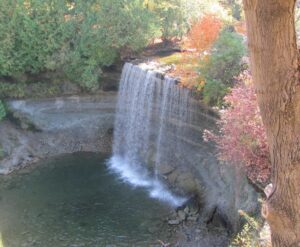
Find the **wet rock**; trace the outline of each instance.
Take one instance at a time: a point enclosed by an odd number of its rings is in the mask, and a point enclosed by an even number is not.
[[[179,172],[176,170],[175,170],[169,174],[166,177],[169,183],[172,185],[176,184],[177,177],[179,176]]]
[[[185,212],[181,210],[180,209],[177,213],[179,221],[180,220],[181,221],[185,221],[187,216]]]
[[[178,176],[176,180],[176,185],[179,187],[184,189],[184,191],[190,194],[200,193],[201,188],[199,185],[199,184],[195,178],[195,175],[189,171],[182,171],[178,173]]]
[[[158,166],[158,167],[160,174],[165,175],[167,175],[173,172],[175,172],[173,171],[177,168],[175,167],[174,166],[170,164],[165,164],[163,163]]]
[[[188,221],[192,221],[196,222],[198,220],[198,216],[197,215],[195,216],[188,216],[187,219]]]
[[[198,214],[199,212],[199,207],[194,207],[196,206],[192,207],[191,206],[189,213],[189,215],[194,216]]]
[[[168,223],[170,225],[179,225],[180,224],[180,220],[179,219],[175,219],[173,220],[169,220]]]
[[[189,214],[190,210],[188,206],[187,206],[184,208],[184,212],[187,214]]]

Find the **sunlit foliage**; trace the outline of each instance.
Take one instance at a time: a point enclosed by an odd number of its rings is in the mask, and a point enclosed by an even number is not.
[[[217,38],[219,34],[220,30],[222,26],[222,21],[212,14],[205,14],[192,25],[190,30],[183,44],[183,46],[186,51],[178,54],[172,55],[169,57],[161,59],[162,62],[169,64],[174,64],[175,68],[172,72],[172,76],[180,77],[181,81],[181,85],[189,88],[194,89],[201,91],[204,85],[204,80],[199,75],[197,71],[199,66],[199,58],[204,59],[202,52],[208,52]]]
[[[187,22],[184,15],[183,9],[181,4],[183,0],[147,0],[147,6],[158,18],[161,35],[162,40],[167,40],[174,37],[182,37],[185,33],[188,27]]]
[[[208,79],[212,79],[221,81],[224,85],[229,86],[233,84],[233,78],[238,75],[243,70],[243,65],[241,60],[245,53],[245,46],[243,43],[243,38],[238,34],[232,30],[225,28],[221,33],[219,37],[214,44],[208,61],[202,61],[200,68],[200,72],[204,78]]]
[[[239,21],[241,20],[243,15],[242,10],[242,0],[220,0],[220,4],[227,8],[229,11],[229,15],[233,17],[234,18]]]
[[[232,23],[231,9],[220,0],[210,0],[206,1],[198,0],[126,0],[122,1],[116,0],[68,0],[64,1],[56,0],[45,1],[41,0],[18,0],[14,1],[2,0],[0,6],[0,79],[5,82],[0,87],[4,89],[0,94],[5,97],[22,97],[28,94],[21,91],[29,84],[39,83],[46,78],[50,80],[52,76],[61,81],[66,81],[77,84],[84,91],[94,91],[101,86],[101,77],[103,68],[115,63],[120,59],[134,56],[149,44],[160,37],[164,41],[181,39],[189,32],[194,44],[203,51],[208,49],[216,35],[219,23]],[[183,64],[178,66],[179,70],[187,75],[189,87],[193,84],[192,80],[196,81],[192,87],[203,88],[203,79],[197,78],[194,61],[197,61],[195,54],[187,53],[183,57],[183,62],[188,64],[191,59],[193,66]],[[60,86],[56,83],[55,90],[49,90],[53,93]],[[212,25],[209,29],[209,21],[213,21]]]
[[[246,222],[239,233],[234,237],[229,246],[230,247],[263,247],[260,243],[259,236],[259,232],[260,232],[262,228],[262,224],[261,220],[257,220],[253,217],[250,216],[245,212],[241,210],[239,212],[242,217],[246,220]],[[263,246],[266,247],[268,246]]]
[[[116,59],[125,53],[135,52],[145,47],[154,36],[158,35],[157,18],[145,6],[143,0],[128,0],[124,1],[112,0],[68,1],[53,0],[49,1],[35,0],[20,0],[14,1],[2,0],[0,4],[0,76],[10,77],[19,82],[26,82],[29,75],[37,75],[49,71],[59,72],[68,79],[75,82],[85,90],[92,91],[98,87],[102,67],[114,63]]]
[[[237,165],[240,165],[245,168],[249,178],[255,182],[265,183],[268,179],[270,174],[270,160],[265,130],[261,118],[255,92],[249,72],[245,71],[239,78],[239,82],[225,98],[225,103],[229,106],[221,111],[221,117],[218,123],[220,131],[217,135],[209,132],[205,132],[205,138],[216,142],[219,152],[220,159],[231,162]]]
[[[225,28],[220,34],[213,46],[210,54],[207,60],[201,60],[199,69],[200,75],[206,82],[203,93],[205,102],[210,105],[221,105],[223,96],[226,94],[228,88],[234,85],[234,77],[238,75],[245,68],[242,62],[242,58],[245,54],[245,46],[243,42],[242,36],[241,36],[229,28]]]
[[[207,14],[200,19],[196,22],[194,24],[188,34],[188,36],[187,43],[188,43],[190,47],[195,48],[198,52],[202,52],[208,50],[212,45],[217,38],[219,34],[220,30],[222,26],[222,23],[220,19],[214,15],[211,15]]]

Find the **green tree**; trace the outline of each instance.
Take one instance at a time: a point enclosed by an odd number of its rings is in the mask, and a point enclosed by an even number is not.
[[[143,1],[139,0],[128,0],[124,1],[114,0],[96,0],[91,2],[89,1],[76,1],[72,15],[82,17],[77,19],[76,25],[77,33],[72,42],[72,47],[69,54],[69,62],[64,67],[65,72],[71,80],[76,82],[83,88],[90,91],[98,87],[98,82],[102,67],[110,65],[118,58],[127,54],[133,53],[140,50],[146,46],[149,42],[157,33],[157,28],[154,16],[145,6]]]
[[[242,36],[233,31],[228,30],[226,27],[220,34],[219,38],[217,39],[212,48],[212,51],[209,60],[202,62],[200,68],[200,72],[203,77],[207,79],[211,79],[218,80],[227,86],[232,86],[234,77],[240,74],[243,69],[243,65],[241,62],[242,57],[245,55],[245,45],[244,47]]]
[[[188,26],[187,19],[184,15],[184,9],[182,4],[182,0],[167,0],[163,1],[157,0],[148,1],[152,9],[158,17],[160,24],[161,34],[162,40],[166,40],[170,39],[174,37],[182,37],[186,33]]]
[[[212,47],[210,57],[206,60],[201,60],[199,72],[201,77],[205,79],[206,82],[203,93],[205,102],[211,105],[219,105],[222,101],[223,96],[225,95],[229,87],[233,86],[234,82],[234,78],[239,75],[244,68],[244,66],[241,61],[242,58],[245,54],[245,49],[242,38],[240,35],[226,27],[220,34],[219,38],[216,41]]]
[[[159,32],[159,23],[153,11],[149,11],[142,0],[95,0],[81,1],[77,0],[71,1],[52,0],[48,1],[38,0],[18,0],[14,1],[2,0],[0,4],[0,37],[0,63],[0,76],[10,77],[20,82],[25,82],[30,75],[37,75],[49,71],[59,72],[70,80],[79,84],[84,90],[91,91],[98,88],[102,68],[115,62],[120,56],[138,51],[146,46]]]
[[[62,1],[54,0],[47,2],[38,0],[22,1],[8,1],[4,0],[0,2],[0,33],[3,39],[1,39],[0,58],[0,74],[13,77],[17,75],[26,73],[35,74],[47,69],[54,69],[58,67],[59,61],[52,61],[56,54],[60,53],[62,47],[70,37],[73,30],[68,30],[68,26],[69,22],[65,22],[64,15],[66,12],[66,6]],[[56,67],[51,65],[55,63]]]
[[[229,9],[230,13],[230,15],[236,19],[237,20],[241,20],[242,16],[242,0],[221,0],[220,2],[225,8]]]

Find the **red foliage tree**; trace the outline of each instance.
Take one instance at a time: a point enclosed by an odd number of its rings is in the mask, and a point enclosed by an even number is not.
[[[222,21],[215,16],[210,14],[208,14],[203,17],[197,22],[193,25],[188,35],[188,39],[187,42],[190,47],[195,48],[198,52],[202,52],[210,48],[211,46],[217,38],[221,29],[222,25]]]
[[[220,159],[231,162],[235,164],[240,164],[244,166],[248,176],[253,182],[265,183],[269,179],[270,173],[270,160],[265,130],[261,118],[255,92],[249,72],[245,70],[239,77],[239,82],[225,98],[225,103],[229,106],[221,111],[221,117],[217,124],[218,124],[220,131],[218,135],[217,135],[205,130],[204,139],[216,142]]]

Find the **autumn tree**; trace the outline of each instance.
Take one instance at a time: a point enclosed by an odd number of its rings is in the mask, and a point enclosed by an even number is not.
[[[222,24],[221,20],[216,17],[215,15],[207,14],[196,22],[191,28],[191,29],[188,35],[188,41],[190,46],[197,49],[197,51],[202,52],[210,48],[211,46],[217,38],[219,34]]]
[[[273,247],[277,247],[300,246],[300,90],[298,66],[298,56],[296,40],[294,13],[296,0],[243,0],[247,26],[250,57],[252,69],[253,79],[256,89],[257,96],[263,121],[266,129],[272,166],[272,180],[273,186],[263,207],[262,213],[270,225],[272,236],[272,241]]]
[[[265,131],[262,121],[251,76],[248,69],[239,75],[237,83],[224,98],[224,103],[227,107],[220,111],[220,118],[217,122],[219,129],[219,133],[213,133],[205,129],[204,136],[205,140],[209,140],[215,142],[218,149],[218,155],[220,160],[228,161],[232,164],[240,166],[245,170],[248,177],[251,180],[255,183],[264,185],[268,182],[270,174],[270,162],[268,148]]]

